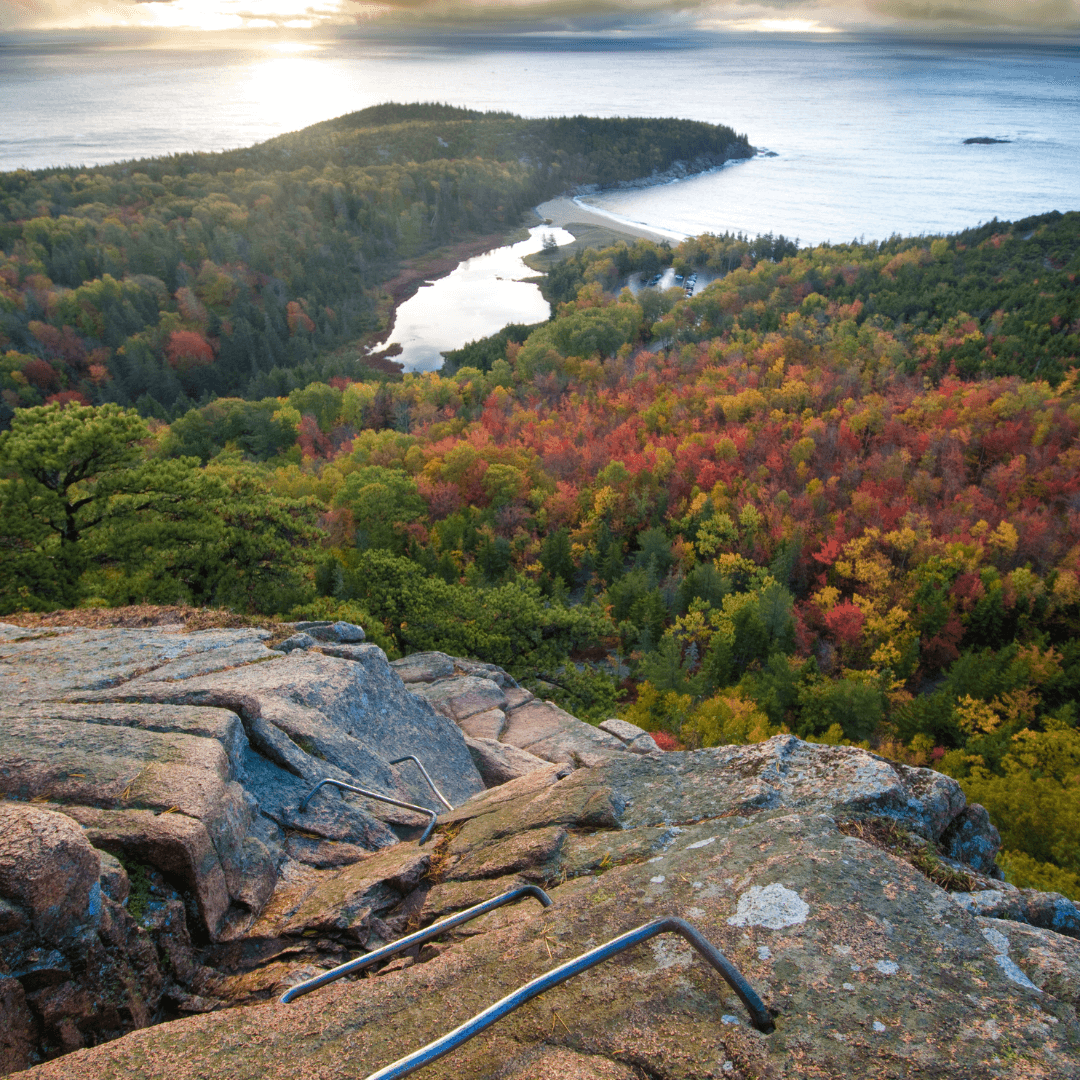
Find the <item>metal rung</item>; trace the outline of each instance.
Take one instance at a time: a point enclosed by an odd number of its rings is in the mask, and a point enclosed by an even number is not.
[[[299,805],[299,811],[303,813],[313,797],[321,788],[327,785],[331,785],[343,790],[359,794],[365,797],[429,816],[430,820],[418,842],[422,844],[428,839],[437,821],[438,813],[428,808],[401,801],[382,794],[351,785],[331,778],[320,781],[304,798]]]
[[[416,945],[420,945],[437,937],[449,930],[524,896],[534,896],[545,908],[552,906],[552,901],[542,889],[533,885],[526,885],[481,903],[370,953],[334,968],[290,988],[280,999],[280,1003],[287,1003],[345,975],[364,969]]]
[[[754,990],[727,958],[690,924],[679,918],[669,917],[656,920],[628,932],[574,959],[531,981],[439,1039],[369,1076],[365,1080],[395,1080],[434,1062],[534,997],[628,948],[663,933],[672,932],[680,934],[712,965],[734,990],[746,1007],[756,1028],[768,1034],[774,1030],[772,1017]]]
[[[454,810],[454,806],[449,802],[436,785],[419,758],[414,755],[408,755],[389,763],[391,766],[400,764],[409,760],[413,761],[417,766],[428,784],[441,803],[450,811]]]

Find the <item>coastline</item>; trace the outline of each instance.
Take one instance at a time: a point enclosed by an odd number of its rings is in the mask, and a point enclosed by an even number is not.
[[[640,190],[674,184],[709,174],[719,172],[757,157],[777,157],[776,152],[762,148],[753,148],[753,153],[746,157],[730,157],[723,161],[702,167],[695,167],[696,162],[688,166],[680,162],[664,173],[623,182],[604,188],[579,189],[568,199],[574,203],[580,212],[591,218],[604,218],[608,227],[636,238],[640,237],[658,241],[680,242],[691,234],[635,221],[585,202],[588,198],[601,195],[609,191]],[[565,196],[563,200],[551,200],[552,204],[567,200]]]
[[[582,196],[563,195],[537,205],[534,210],[541,222],[548,221],[553,225],[563,228],[575,234],[589,228],[600,228],[620,234],[631,242],[637,239],[645,239],[657,242],[668,241],[679,241],[685,238],[685,234],[655,228],[620,217],[582,202]]]

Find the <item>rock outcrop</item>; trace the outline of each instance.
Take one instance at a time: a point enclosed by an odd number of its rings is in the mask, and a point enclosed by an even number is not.
[[[25,630],[0,624],[0,789],[6,813],[31,805],[40,822],[51,822],[47,877],[0,871],[2,957],[0,998],[12,1037],[2,1050],[4,1070],[182,1012],[200,1011],[271,994],[283,972],[281,956],[322,963],[342,953],[341,937],[364,944],[372,933],[391,933],[377,919],[412,892],[430,857],[407,854],[402,868],[383,873],[370,854],[387,848],[395,866],[401,841],[418,835],[429,819],[418,813],[324,788],[302,813],[300,801],[319,781],[329,777],[421,807],[443,808],[409,755],[421,759],[438,787],[454,804],[548,763],[511,743],[468,737],[469,697],[497,700],[509,713],[532,697],[497,667],[444,657],[433,670],[430,656],[398,666],[409,678],[425,663],[424,687],[443,691],[434,704],[411,691],[359,626],[329,622],[296,624],[274,640],[266,630],[100,629]],[[61,952],[87,901],[81,889],[54,892],[51,883],[66,859],[83,859],[82,878],[112,882],[94,893],[106,913],[85,926],[142,974],[88,973],[68,958],[51,975],[40,974]],[[622,744],[558,710],[535,702],[538,712],[552,711],[570,742],[621,749]],[[127,873],[114,856],[139,873],[139,920],[122,908],[129,887]],[[99,991],[102,978],[114,985],[121,1018],[100,1011],[113,999]],[[14,850],[30,850],[27,829],[12,831]],[[70,1022],[60,1023],[56,1000],[68,1000]],[[68,989],[43,995],[42,980]],[[58,905],[50,916],[41,896]],[[348,868],[364,863],[359,880]]]
[[[284,656],[251,631],[213,646],[193,633],[186,648],[126,638],[95,667],[85,660],[100,642],[69,633],[0,644],[6,682],[0,776],[10,799],[1,806],[38,839],[34,865],[64,867],[71,890],[53,898],[4,870],[7,847],[0,847],[0,1002],[5,1070],[87,1043],[87,1047],[32,1069],[35,1079],[365,1076],[454,1027],[524,982],[630,928],[667,914],[691,921],[737,965],[776,1016],[772,1035],[755,1031],[728,986],[679,938],[658,937],[547,993],[424,1071],[423,1076],[480,1078],[781,1077],[1080,1077],[1080,947],[1076,908],[1063,898],[1013,889],[992,877],[998,837],[947,776],[893,764],[858,748],[812,746],[785,735],[758,745],[666,754],[649,750],[638,732],[610,723],[602,732],[531,696],[500,670],[432,653],[387,665],[370,646],[318,637],[305,642]],[[92,1022],[61,1032],[64,996],[38,1001],[8,942],[68,956],[66,941],[105,933],[92,914],[94,896],[133,923],[116,959],[144,979],[132,994],[160,1023],[98,1047],[89,1044],[138,1026],[137,1017],[95,1035]],[[490,913],[419,951],[281,1006],[275,999],[287,986],[521,883],[540,884],[555,902],[548,910],[528,900]],[[415,816],[324,793],[300,816],[297,800],[314,778],[332,774],[435,807],[413,764],[390,765],[425,737],[430,751],[418,754],[455,805],[423,846]],[[138,920],[122,907],[128,875],[101,848],[123,857],[146,905]],[[139,975],[139,948],[152,950],[157,963]],[[75,995],[82,972],[64,976]]]
[[[414,654],[392,664],[411,692],[429,702],[436,711],[457,723],[465,734],[475,740],[496,742],[531,755],[529,759],[515,759],[511,753],[505,760],[521,760],[523,771],[528,771],[534,758],[584,767],[604,761],[609,754],[631,748],[622,736],[586,724],[549,701],[541,701],[494,665],[458,659],[436,652]],[[658,749],[649,736],[638,727],[615,720],[604,723],[621,725],[652,743],[651,748],[641,741],[633,748],[640,752]]]

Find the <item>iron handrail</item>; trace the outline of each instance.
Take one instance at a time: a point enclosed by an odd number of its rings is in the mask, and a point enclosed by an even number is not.
[[[453,928],[524,896],[534,896],[545,908],[552,906],[553,902],[543,890],[534,885],[526,885],[483,902],[372,952],[334,968],[294,986],[284,993],[280,999],[280,1003],[287,1003],[324,985],[353,972],[362,970],[409,948],[426,942]]]
[[[450,803],[436,785],[419,758],[414,755],[407,755],[399,759],[389,762],[391,766],[400,764],[409,760],[413,761],[417,766],[428,784],[440,802],[445,806],[448,811],[455,810],[454,806]]]
[[[437,812],[428,808],[398,800],[391,797],[330,778],[326,778],[316,784],[314,788],[304,797],[299,806],[299,812],[303,813],[313,797],[321,788],[327,785],[332,785],[344,790],[359,794],[367,798],[382,802],[429,816],[429,822],[418,842],[422,844],[427,840],[436,824],[438,816]]]
[[[534,997],[628,948],[662,933],[675,932],[687,940],[725,979],[745,1005],[756,1028],[768,1034],[774,1030],[772,1017],[755,991],[726,957],[690,924],[679,918],[669,917],[656,920],[628,932],[574,959],[531,981],[486,1009],[452,1031],[417,1051],[368,1076],[365,1080],[396,1080],[432,1063],[481,1032],[507,1014]]]

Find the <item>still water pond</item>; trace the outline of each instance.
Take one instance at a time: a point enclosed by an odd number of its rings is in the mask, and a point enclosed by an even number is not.
[[[552,236],[558,245],[572,243],[573,235],[562,229],[544,225],[529,229],[529,238],[467,260],[448,275],[425,285],[397,309],[394,328],[385,345],[400,344],[403,352],[394,358],[409,371],[437,370],[443,363],[442,353],[495,333],[508,323],[536,323],[548,319],[551,310],[536,285],[522,279],[539,276],[522,261],[523,256],[542,251],[545,236]]]

